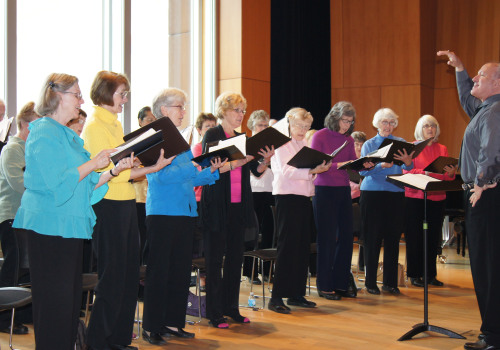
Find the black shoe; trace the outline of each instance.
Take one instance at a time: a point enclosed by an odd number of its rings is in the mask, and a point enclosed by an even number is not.
[[[317,291],[320,297],[323,297],[328,300],[341,300],[342,296],[336,292],[332,293],[326,293],[319,290]]]
[[[13,334],[20,335],[24,335],[29,333],[28,327],[20,323],[15,323],[14,326],[13,330]],[[0,330],[0,332],[10,334],[10,326],[6,328]]]
[[[229,328],[229,324],[227,322],[226,318],[222,317],[221,318],[215,319],[211,319],[209,322],[213,327],[221,329],[225,329]]]
[[[366,286],[366,289],[368,293],[376,295],[380,295],[381,294],[380,289],[376,286],[372,288],[373,287],[370,287]]]
[[[138,348],[130,345],[125,345],[113,344],[109,344],[108,347],[112,350],[138,350]],[[143,335],[144,337],[144,333],[143,331]]]
[[[383,284],[382,289],[383,291],[388,292],[394,295],[399,295],[400,293],[400,291],[398,287],[392,287],[384,285]]]
[[[343,297],[350,298],[356,298],[357,296],[357,292],[353,292],[352,290],[342,291],[344,290],[335,290],[335,293]]]
[[[150,344],[157,345],[164,345],[167,343],[166,342],[159,333],[149,332],[148,332],[145,330],[143,330],[142,333],[143,339],[150,343]]]
[[[437,286],[443,286],[444,284],[444,283],[438,280],[435,277],[428,282],[430,285]]]
[[[424,282],[422,278],[420,277],[416,278],[412,277],[410,277],[411,284],[414,286],[419,287],[424,287]]]
[[[485,334],[481,333],[478,335],[478,340],[484,340],[485,338]]]
[[[291,306],[296,306],[308,308],[312,308],[316,307],[316,303],[306,300],[303,296],[299,296],[301,297],[289,298],[287,300],[287,304]]]
[[[161,329],[160,335],[163,336],[174,336],[182,338],[194,338],[195,336],[195,334],[193,333],[184,331],[182,328],[178,328],[178,330],[176,331],[172,330],[169,328],[165,326],[164,325]]]
[[[481,340],[476,341],[478,342],[469,342],[464,344],[464,349],[467,350],[496,350],[500,349],[500,348],[496,347],[492,345],[488,345],[483,339]]]
[[[268,309],[275,312],[283,314],[290,314],[291,312],[290,308],[289,308],[285,305],[284,304],[282,300],[281,303],[273,302],[275,301],[271,300],[268,305]]]
[[[238,323],[242,323],[247,324],[245,323],[250,323],[250,319],[241,315],[242,314],[236,313],[228,313],[224,315],[231,317],[230,318],[234,321]]]

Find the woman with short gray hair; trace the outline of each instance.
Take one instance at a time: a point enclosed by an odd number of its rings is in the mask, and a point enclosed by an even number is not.
[[[407,262],[407,275],[410,279],[412,285],[419,287],[424,287],[423,274],[423,234],[422,223],[424,219],[424,208],[426,208],[427,221],[429,225],[428,233],[427,260],[428,283],[434,286],[440,286],[444,284],[436,278],[437,274],[436,263],[444,214],[444,202],[446,198],[446,192],[430,192],[427,196],[427,202],[424,204],[424,192],[405,186],[405,193],[406,227],[405,231]],[[425,174],[441,180],[454,180],[456,166],[446,166],[443,173],[430,173],[424,170],[427,166],[440,156],[448,156],[447,147],[437,142],[440,132],[439,122],[431,115],[424,115],[418,121],[415,128],[415,143],[421,142],[431,138],[433,139],[414,160],[414,168],[403,173]]]
[[[399,240],[403,231],[404,217],[404,190],[398,186],[389,182],[386,175],[401,174],[403,170],[409,170],[413,169],[412,157],[413,153],[407,154],[405,150],[394,156],[393,158],[404,163],[400,166],[393,163],[379,163],[371,169],[359,172],[364,178],[361,184],[360,208],[362,220],[361,229],[364,238],[365,272],[366,276],[365,285],[369,294],[381,294],[377,284],[377,273],[379,256],[382,243],[384,241],[384,259],[383,265],[384,273],[382,290],[395,295],[401,294],[398,285],[398,270]],[[374,114],[373,124],[378,130],[377,135],[364,143],[361,152],[361,156],[365,156],[369,153],[378,149],[385,139],[404,141],[404,139],[391,135],[398,124],[398,117],[391,108],[381,108]]]

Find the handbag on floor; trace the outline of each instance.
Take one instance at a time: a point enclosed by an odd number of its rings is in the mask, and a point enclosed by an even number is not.
[[[198,318],[200,310],[198,306],[199,306],[200,301],[199,296],[189,291],[186,315],[197,316]],[[206,318],[206,295],[202,295],[201,298],[201,317]]]

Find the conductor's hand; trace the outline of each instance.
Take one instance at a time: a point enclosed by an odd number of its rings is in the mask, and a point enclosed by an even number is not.
[[[472,194],[469,199],[470,203],[471,203],[472,207],[474,207],[481,197],[483,191],[487,190],[488,189],[493,188],[497,186],[497,182],[493,184],[487,184],[481,187],[475,184],[473,189],[471,189]]]
[[[314,168],[309,170],[309,174],[317,174],[328,171],[332,165],[332,162],[325,163],[327,162],[325,161],[322,162],[322,163]]]
[[[215,157],[211,159],[211,173],[224,166],[226,163],[228,159],[226,157],[222,162],[220,158],[221,157]]]
[[[456,71],[459,72],[464,70],[464,66],[462,62],[458,56],[453,52],[449,50],[443,51],[445,50],[441,51],[438,51],[437,54],[439,56],[447,56],[448,60],[447,64],[455,68]]]

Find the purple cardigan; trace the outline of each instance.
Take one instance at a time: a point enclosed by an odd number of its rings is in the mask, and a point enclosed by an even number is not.
[[[312,138],[311,148],[329,154],[342,145],[347,139],[348,143],[333,159],[332,167],[326,172],[318,174],[314,182],[315,186],[349,186],[349,177],[346,170],[337,170],[337,163],[344,162],[357,159],[354,147],[354,139],[350,136],[344,135],[326,128],[317,131]]]

